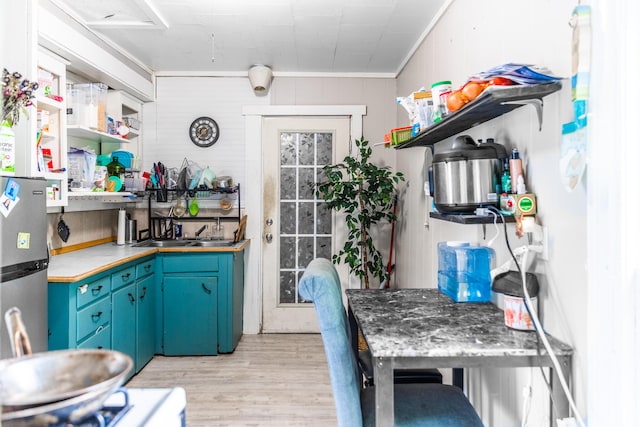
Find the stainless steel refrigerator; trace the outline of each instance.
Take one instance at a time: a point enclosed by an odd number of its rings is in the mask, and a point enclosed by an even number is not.
[[[6,358],[12,355],[11,343],[5,322],[4,315],[8,308],[15,306],[20,309],[27,333],[30,339],[33,352],[46,351],[48,338],[47,307],[47,269],[49,261],[47,242],[46,196],[46,181],[42,179],[0,176],[0,263],[1,267],[0,280],[0,358]]]

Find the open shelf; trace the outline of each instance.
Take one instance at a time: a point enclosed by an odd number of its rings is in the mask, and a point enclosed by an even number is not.
[[[525,105],[533,105],[536,109],[540,128],[542,123],[542,98],[561,89],[562,85],[559,81],[546,84],[532,85],[498,86],[492,86],[488,88],[475,100],[469,103],[458,111],[447,116],[441,121],[433,125],[418,135],[403,143],[393,147],[399,149],[422,146],[430,146],[444,139],[452,136]]]
[[[130,140],[117,135],[113,135],[98,131],[85,127],[78,125],[67,126],[67,131],[68,135],[80,138],[87,139],[98,142],[103,143],[107,142],[116,143],[126,143],[130,142]]]
[[[209,222],[213,221],[236,222],[240,225],[242,213],[240,194],[240,183],[230,188],[223,188],[207,189],[201,188],[189,190],[167,189],[162,190],[154,189],[150,189],[146,190],[148,201],[148,219],[150,238],[155,239],[167,237],[167,233],[172,234],[174,222]],[[182,216],[159,216],[158,207],[167,208],[172,206],[178,198],[192,199],[197,198],[200,202],[204,200],[218,200],[226,195],[231,198],[233,205],[231,209],[226,211],[218,207],[212,207],[201,204],[201,208],[217,210],[221,213],[214,215],[203,215],[201,212],[195,216],[191,216],[188,211]],[[164,226],[165,232],[161,232]],[[160,195],[161,200],[157,201]]]
[[[494,221],[494,215],[482,216],[470,214],[445,214],[436,212],[432,212],[428,215],[432,218],[445,221],[452,222],[460,224],[492,224]],[[508,223],[515,223],[515,216],[504,215],[505,221]],[[497,216],[497,223],[502,223],[502,218],[499,216]]]

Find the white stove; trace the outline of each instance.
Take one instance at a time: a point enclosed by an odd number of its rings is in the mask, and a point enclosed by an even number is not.
[[[154,426],[173,427],[185,427],[186,392],[182,387],[160,389],[156,388],[127,388],[129,408],[120,416],[114,425],[118,427],[150,427]],[[105,407],[121,407],[126,405],[124,393],[116,392],[105,401]]]

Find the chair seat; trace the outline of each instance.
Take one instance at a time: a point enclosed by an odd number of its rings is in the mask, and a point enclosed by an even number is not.
[[[464,394],[458,387],[440,384],[394,384],[394,414],[396,427],[483,427],[481,420]],[[364,427],[375,426],[375,387],[370,387],[363,390],[361,394],[361,402]]]

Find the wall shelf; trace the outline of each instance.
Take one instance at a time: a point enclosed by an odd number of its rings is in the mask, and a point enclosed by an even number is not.
[[[440,122],[435,124],[416,136],[405,142],[397,145],[393,148],[400,149],[418,147],[431,146],[438,142],[525,105],[533,105],[537,112],[539,125],[542,126],[542,98],[561,89],[562,85],[559,81],[546,84],[532,85],[498,86],[492,86],[488,88],[475,100],[469,103],[458,111],[447,116]]]
[[[445,214],[434,212],[432,212],[428,215],[432,218],[445,221],[452,222],[460,224],[491,224],[495,221],[493,215],[485,216],[474,215],[464,214]],[[506,215],[504,216],[506,223],[515,223],[515,217]],[[503,222],[501,217],[497,215],[497,223],[501,223]]]
[[[86,139],[102,143],[128,143],[130,139],[122,138],[121,136],[113,135],[102,132],[78,125],[67,126],[67,132],[69,136]]]

